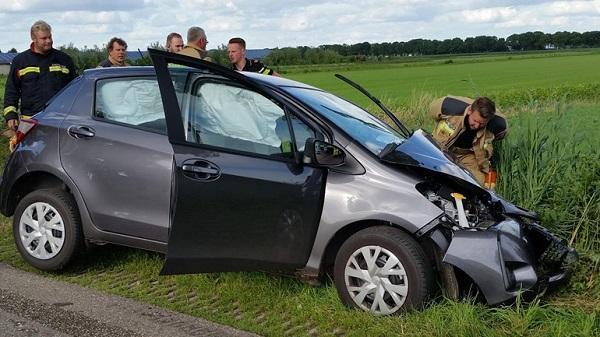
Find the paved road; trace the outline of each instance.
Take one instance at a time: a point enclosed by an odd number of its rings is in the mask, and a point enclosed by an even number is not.
[[[197,318],[115,296],[106,294],[76,285],[49,279],[13,268],[0,262],[0,337],[39,337],[104,336],[119,337],[123,336],[132,337],[182,337],[195,336],[236,337],[257,336],[252,334]]]

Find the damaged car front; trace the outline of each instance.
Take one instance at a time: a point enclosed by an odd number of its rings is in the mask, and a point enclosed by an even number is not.
[[[323,151],[309,142],[305,148],[315,148],[306,162],[319,165],[324,164],[315,154],[328,158],[333,156],[327,152],[345,154],[344,164],[329,167],[319,228],[307,265],[297,273],[302,277],[311,280],[323,274],[331,273],[343,303],[379,315],[387,315],[422,307],[435,291],[433,284],[436,277],[441,282],[449,298],[458,298],[474,284],[490,305],[507,302],[523,293],[534,294],[540,289],[566,279],[577,260],[577,253],[562,240],[544,228],[535,214],[514,205],[481,186],[470,173],[439,147],[433,138],[422,130],[410,131],[379,101],[358,85],[343,77],[336,75],[365,94],[386,113],[388,122],[383,121],[362,108],[336,96],[313,88],[285,86],[287,92],[311,108],[332,126],[334,143],[327,145],[336,151]]]
[[[512,204],[494,193],[481,187],[467,170],[456,164],[449,155],[441,150],[430,136],[418,129],[404,142],[381,158],[383,162],[407,170],[413,170],[427,178],[415,187],[432,203],[443,211],[434,221],[419,231],[418,235],[430,238],[435,244],[442,261],[466,274],[480,289],[488,304],[493,305],[511,300],[524,291],[534,294],[543,289],[566,279],[578,258],[576,251],[568,246],[565,240],[558,237],[542,226],[536,214]],[[451,268],[449,274],[441,275],[448,294],[458,294],[456,278]],[[444,267],[439,265],[440,273],[444,273]],[[448,277],[455,278],[448,282]]]

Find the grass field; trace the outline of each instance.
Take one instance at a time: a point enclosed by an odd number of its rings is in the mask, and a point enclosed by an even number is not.
[[[326,64],[292,65],[282,65],[276,67],[278,71],[285,74],[302,73],[341,70],[352,70],[382,68],[387,68],[391,66],[399,66],[404,67],[453,64],[492,62],[519,59],[532,59],[554,57],[564,57],[588,55],[600,53],[600,48],[585,48],[581,49],[537,51],[513,52],[478,53],[460,54],[448,54],[434,55],[412,56],[396,56],[389,58],[385,57],[371,58],[365,61],[361,62]]]
[[[391,64],[385,68],[377,67],[352,71],[338,71],[343,75],[360,84],[379,98],[387,98],[400,105],[408,104],[412,96],[424,93],[442,96],[448,94],[469,96],[487,95],[499,99],[500,106],[512,104],[511,95],[520,94],[529,90],[542,88],[549,92],[553,88],[558,88],[557,93],[566,92],[565,88],[575,88],[590,85],[590,95],[599,93],[600,87],[600,54],[585,54],[561,57],[510,59],[502,59],[492,62],[428,65],[417,67],[406,67],[402,64]],[[333,92],[362,105],[369,100],[353,88],[333,76],[335,71],[305,73],[290,73],[287,77]]]
[[[557,293],[549,294],[531,303],[491,308],[471,300],[455,302],[439,298],[425,310],[396,317],[376,318],[364,313],[346,309],[341,304],[332,285],[312,287],[288,277],[259,273],[230,273],[159,277],[163,255],[112,246],[101,247],[83,257],[64,273],[44,275],[165,307],[268,336],[579,336],[600,336],[600,191],[600,104],[593,96],[583,100],[564,99],[542,104],[534,96],[529,102],[512,108],[509,121],[511,132],[500,148],[500,180],[499,192],[509,199],[539,212],[545,224],[576,246],[582,255],[582,260],[572,280]],[[530,64],[528,59],[462,65],[474,73],[478,66],[489,66],[499,73],[510,72],[515,61],[524,76],[543,89],[554,84],[535,62],[542,61],[570,86],[599,84],[590,74],[600,71],[590,65],[600,62],[598,56],[588,55],[536,60]],[[458,73],[453,69],[458,63],[431,67],[399,68],[396,76],[405,76],[404,70],[413,71],[413,86],[407,85],[407,100],[400,102],[388,96],[387,101],[400,118],[413,127],[431,127],[431,122],[425,118],[428,101],[439,93],[434,86],[424,91],[418,71],[425,69],[423,76],[437,76],[439,82],[451,82]],[[11,220],[0,216],[0,260],[29,271],[38,272],[24,263],[16,251],[12,237]],[[386,77],[388,85],[395,86],[392,75],[376,69],[371,72],[361,71],[346,73],[352,80],[364,75],[364,81],[378,82],[378,77]],[[497,82],[498,90],[527,90],[519,80],[507,75]],[[443,86],[453,94],[472,94],[469,87]],[[4,138],[0,143],[0,158],[6,158],[6,142]],[[560,58],[564,67],[571,63],[571,73],[557,68]],[[345,84],[339,86],[330,90],[341,94]],[[317,85],[325,88],[329,79]],[[307,76],[327,75],[323,73],[312,73]],[[380,85],[378,90],[388,90]]]

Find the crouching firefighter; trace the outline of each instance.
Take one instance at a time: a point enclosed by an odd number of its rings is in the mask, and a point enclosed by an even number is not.
[[[496,175],[490,163],[493,153],[493,141],[503,139],[508,131],[507,124],[504,116],[496,112],[495,105],[493,101],[486,97],[479,97],[474,100],[469,98],[456,96],[447,96],[434,100],[431,105],[431,115],[437,123],[433,132],[433,137],[443,149],[453,154],[458,161],[467,169],[468,169],[480,184],[488,188],[493,188],[486,180],[486,176]]]

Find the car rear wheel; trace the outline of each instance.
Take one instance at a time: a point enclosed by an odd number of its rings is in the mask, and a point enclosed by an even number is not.
[[[433,286],[433,276],[431,267],[421,246],[411,237],[399,229],[390,227],[371,227],[358,232],[349,238],[341,247],[337,255],[334,266],[334,281],[339,295],[343,303],[348,306],[361,309],[380,316],[400,313],[409,310],[422,307],[431,293]]]
[[[81,230],[79,213],[72,196],[63,190],[53,189],[45,189],[31,192],[20,201],[16,208],[13,221],[13,233],[15,242],[20,253],[27,262],[39,269],[49,271],[63,269],[83,248],[83,236]]]

